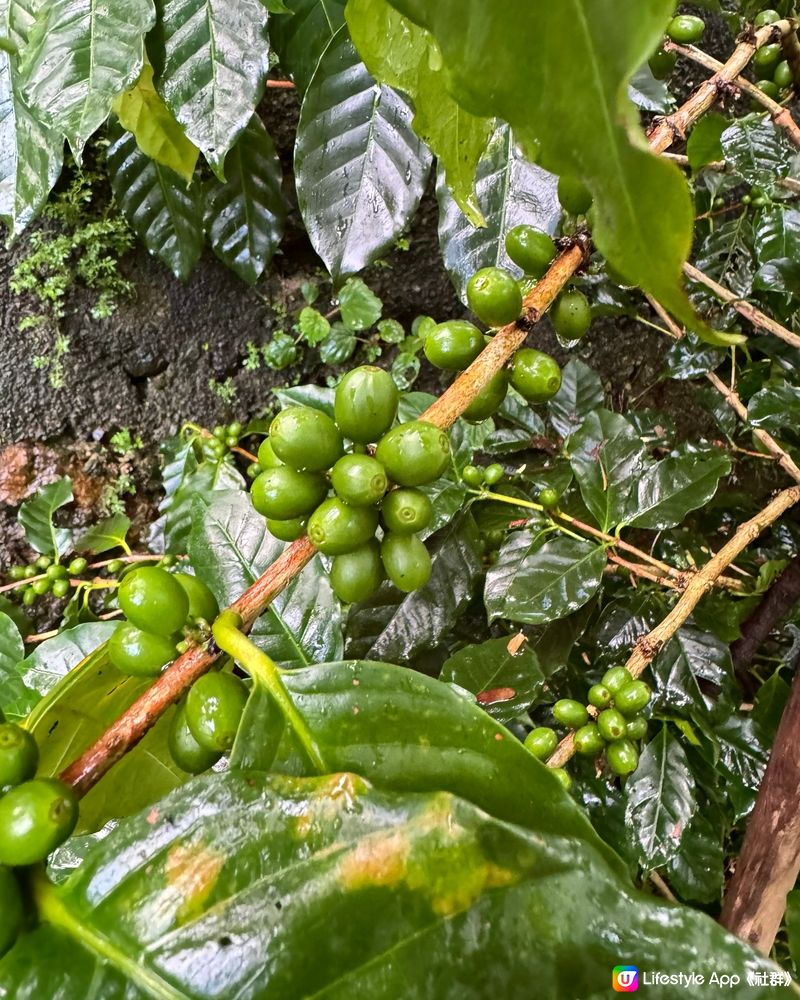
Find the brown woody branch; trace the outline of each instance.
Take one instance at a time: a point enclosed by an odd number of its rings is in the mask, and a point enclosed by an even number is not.
[[[794,679],[789,700],[782,717],[734,873],[725,893],[721,918],[722,925],[766,955],[770,952],[785,913],[787,893],[794,887],[800,871],[800,797],[798,793],[798,779],[800,775],[800,673]]]
[[[741,637],[731,645],[731,653],[734,667],[742,680],[746,679],[744,675],[772,630],[783,622],[800,599],[800,556],[796,556],[771,586],[756,609],[741,626]]]
[[[759,29],[739,43],[729,59],[712,77],[702,83],[679,109],[670,115],[656,120],[648,131],[648,141],[652,150],[662,153],[678,139],[683,139],[693,123],[713,106],[721,93],[734,83],[751,61],[757,49],[767,44],[779,41],[797,27],[793,20],[786,19]]]
[[[649,633],[638,640],[631,655],[625,665],[633,677],[639,677],[652,661],[687,620],[701,599],[711,590],[716,579],[761,533],[789,509],[800,501],[800,486],[794,486],[781,492],[757,515],[739,527],[733,537],[697,573],[688,583],[683,594],[668,615]],[[572,734],[568,734],[560,743],[548,761],[550,767],[562,767],[575,753]]]
[[[789,109],[772,99],[757,86],[741,76],[737,76],[730,84],[749,96],[767,110],[775,124],[784,129],[793,143],[800,146],[800,128],[794,120]],[[685,46],[666,41],[664,48],[682,55],[717,74],[723,68],[723,64],[703,51],[693,46]],[[797,44],[797,32],[791,31],[784,36],[784,44],[792,37]]]

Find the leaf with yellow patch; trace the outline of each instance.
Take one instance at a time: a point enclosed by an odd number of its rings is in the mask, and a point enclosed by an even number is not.
[[[113,108],[124,128],[134,134],[139,149],[153,160],[171,169],[185,180],[188,185],[191,181],[199,154],[198,149],[186,136],[182,127],[164,103],[153,85],[153,67],[146,63],[135,85],[123,93],[115,100]]]

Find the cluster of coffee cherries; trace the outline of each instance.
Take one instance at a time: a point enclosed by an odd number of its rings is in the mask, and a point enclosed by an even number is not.
[[[552,710],[556,722],[573,733],[574,749],[578,753],[595,759],[604,753],[608,766],[613,773],[622,776],[632,773],[638,765],[639,753],[636,744],[647,736],[648,722],[643,712],[651,698],[651,690],[645,682],[633,679],[625,666],[614,666],[607,671],[600,682],[589,689],[587,705],[572,699],[563,699],[556,702]],[[538,758],[543,760],[551,756],[560,741],[557,733],[552,727],[539,727],[532,730],[525,739],[525,746]],[[564,773],[558,777],[567,785],[570,781]]]
[[[756,50],[751,63],[757,79],[757,86],[769,97],[776,101],[781,98],[781,92],[790,89],[795,82],[789,62],[783,58],[783,49],[779,43],[769,43]],[[757,29],[781,20],[781,16],[775,9],[764,9],[755,17],[754,24]]]
[[[15,592],[19,593],[23,605],[30,608],[39,597],[50,594],[57,598],[68,597],[72,588],[72,579],[84,573],[89,565],[87,559],[81,556],[74,557],[67,565],[55,560],[50,555],[41,555],[34,562],[24,565],[13,565],[8,572],[9,579],[20,584]]]
[[[153,677],[189,646],[184,634],[193,631],[208,631],[218,612],[217,602],[209,588],[195,576],[183,573],[171,573],[163,566],[136,567],[123,576],[117,594],[119,605],[127,619],[114,632],[108,644],[109,660],[120,672],[133,676]]]
[[[233,745],[249,695],[248,687],[239,677],[227,671],[213,671],[197,679],[177,708],[171,723],[168,743],[171,755],[178,767],[191,774],[199,774],[211,768]]]
[[[243,429],[241,423],[237,421],[227,425],[219,425],[215,427],[211,436],[204,438],[202,445],[205,456],[213,461],[219,461],[232,449],[238,445]]]
[[[429,421],[413,420],[394,426],[400,393],[388,372],[373,366],[363,366],[346,373],[335,391],[334,416],[307,406],[289,406],[275,417],[257,455],[262,471],[251,485],[253,507],[267,519],[268,530],[279,540],[292,541],[305,534],[322,554],[333,557],[330,578],[335,594],[346,604],[367,599],[387,576],[398,589],[408,593],[426,584],[431,574],[431,559],[419,535],[433,520],[433,505],[419,487],[438,479],[451,464],[449,436]],[[375,536],[380,522],[384,534],[380,543]]]
[[[77,797],[71,788],[57,779],[35,776],[39,761],[38,746],[32,734],[20,726],[6,721],[0,712],[0,955],[4,954],[14,942],[23,924],[24,908],[21,888],[14,870],[42,862],[71,835],[77,822],[79,810]]]

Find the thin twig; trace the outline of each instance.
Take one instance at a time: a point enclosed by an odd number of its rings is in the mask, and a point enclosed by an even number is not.
[[[775,179],[775,185],[795,194],[800,194],[800,180],[789,177],[780,177]],[[686,169],[690,169],[691,165],[689,157],[684,154],[679,154],[668,152],[661,154],[663,158],[667,159],[679,166]],[[702,165],[699,169],[723,173],[728,171],[729,165],[724,161],[712,161]]]
[[[800,337],[749,303],[734,294],[687,262],[683,267],[684,273],[693,281],[703,285],[715,294],[720,299],[730,305],[754,326],[773,334],[795,348],[800,348]]]
[[[757,86],[741,75],[729,83],[745,93],[769,112],[771,119],[785,131],[794,144],[800,146],[800,129],[788,109],[768,96]],[[693,46],[685,46],[668,41],[663,45],[666,50],[681,54],[715,73],[719,73],[724,65],[703,51]],[[792,31],[784,35],[784,44],[788,38],[796,38],[796,33]]]
[[[712,588],[716,579],[761,533],[789,509],[800,501],[800,486],[793,486],[781,492],[758,514],[740,526],[730,540],[689,581],[681,597],[666,617],[649,633],[638,640],[625,665],[633,678],[639,677],[652,661],[687,620],[698,603]],[[574,755],[573,733],[569,733],[561,742],[547,762],[550,767],[561,767]]]

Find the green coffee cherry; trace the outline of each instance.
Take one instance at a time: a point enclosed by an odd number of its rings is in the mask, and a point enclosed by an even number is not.
[[[516,321],[522,312],[522,294],[516,279],[505,269],[497,267],[486,267],[475,273],[470,279],[467,286],[467,298],[470,310],[486,325],[494,328],[503,327]]]
[[[53,582],[52,589],[53,596],[59,599],[66,597],[71,589],[71,585],[69,579],[60,579]]]
[[[391,533],[386,534],[381,545],[381,557],[387,575],[393,584],[401,591],[409,593],[424,586],[430,578],[432,567],[430,556],[423,542],[415,535],[398,535]]]
[[[13,788],[0,799],[0,865],[19,867],[35,864],[42,861],[72,833],[78,820],[78,802],[73,790],[58,780],[41,778],[28,781]]]
[[[626,729],[626,735],[629,740],[642,740],[646,738],[648,731],[648,721],[643,715],[636,715],[628,719]]]
[[[420,420],[415,420],[400,425],[389,431],[378,443],[375,457],[384,467],[390,479],[400,486],[419,486],[433,481],[441,476],[449,466],[451,457],[450,445],[448,435],[433,424]]]
[[[554,704],[552,711],[556,721],[567,728],[576,730],[587,724],[589,720],[589,716],[586,706],[575,700],[571,699],[561,699]]]
[[[223,753],[232,747],[248,697],[248,689],[239,678],[230,673],[212,672],[199,678],[189,690],[186,700],[186,722],[192,735],[200,746],[212,752]]]
[[[77,557],[72,559],[68,567],[68,574],[74,577],[82,575],[88,567],[88,562],[86,558],[82,557]]]
[[[574,746],[577,753],[588,756],[597,756],[602,752],[605,746],[605,741],[600,732],[597,725],[593,723],[587,723],[576,730],[574,737]]]
[[[261,470],[276,468],[285,464],[278,457],[275,453],[269,438],[265,438],[260,445],[258,452],[258,464]]]
[[[185,701],[179,705],[171,722],[168,740],[168,744],[171,756],[180,769],[190,774],[200,774],[210,769],[222,757],[220,752],[206,749],[199,744],[192,734],[187,724]]]
[[[781,60],[782,53],[782,49],[780,45],[776,43],[772,43],[763,46],[756,51],[753,57],[752,64],[758,75],[769,76],[774,72],[778,64]]]
[[[53,581],[65,578],[67,575],[67,568],[61,564],[51,564],[46,571],[46,575],[49,580]]]
[[[334,408],[335,420],[344,436],[355,443],[366,444],[378,441],[392,425],[396,415],[399,399],[399,392],[390,374],[374,366],[363,366],[346,373],[336,388]]]
[[[693,15],[678,15],[671,20],[666,31],[667,36],[673,41],[682,44],[692,44],[700,40],[705,30],[705,22],[700,18]]]
[[[118,591],[118,598],[121,609],[131,623],[140,629],[162,636],[169,637],[180,631],[186,622],[189,611],[189,600],[180,584],[164,568],[148,566],[135,570],[124,577]]]
[[[267,529],[276,539],[286,542],[292,542],[306,535],[307,523],[308,518],[302,517],[287,520],[267,519]]]
[[[435,367],[448,371],[460,371],[466,369],[478,357],[485,345],[484,335],[477,327],[467,321],[451,320],[436,326],[424,341],[424,351],[427,358]]]
[[[125,563],[119,559],[114,559],[109,562],[106,567],[106,571],[110,576],[114,576],[120,573],[124,569]]]
[[[524,348],[516,352],[512,362],[511,382],[515,389],[530,403],[537,404],[546,402],[558,393],[562,380],[561,368],[553,357],[535,349]]]
[[[645,682],[638,680],[633,680],[615,693],[614,703],[617,710],[626,716],[632,716],[639,712],[649,703],[651,696],[651,690]]]
[[[499,463],[490,464],[484,471],[483,476],[485,483],[490,486],[495,485],[502,480],[505,474],[505,471]]]
[[[627,736],[627,725],[625,717],[616,709],[609,708],[600,712],[597,721],[598,729],[605,741],[612,742],[619,740]]]
[[[430,525],[433,520],[434,513],[432,504],[428,497],[420,490],[412,488],[397,488],[389,493],[384,500],[381,509],[381,517],[384,525],[388,531],[397,534],[414,534],[422,531]]]
[[[219,612],[218,602],[209,587],[196,576],[183,573],[176,573],[173,577],[183,589],[189,601],[189,618],[194,620],[203,619],[208,622],[212,622],[217,616]]]
[[[773,80],[763,79],[758,81],[757,86],[763,93],[773,101],[777,101],[780,97],[780,91],[778,86]],[[753,200],[756,207],[760,207],[757,200]],[[754,106],[759,107],[758,103],[754,101]],[[763,206],[763,199],[761,203]]]
[[[47,555],[41,555],[36,559],[34,564],[37,570],[44,571],[48,569],[53,562],[52,557]]]
[[[461,478],[465,484],[474,488],[478,488],[484,483],[484,474],[482,469],[472,465],[466,465],[462,471]]]
[[[782,18],[779,12],[773,9],[766,9],[757,14],[754,20],[754,26],[757,28],[765,26],[777,22]]]
[[[606,709],[611,703],[612,699],[612,695],[609,689],[604,684],[595,684],[589,689],[588,696],[588,700],[589,704],[599,709]]]
[[[522,224],[511,229],[506,236],[505,243],[506,251],[510,259],[528,275],[538,278],[544,275],[557,254],[555,243],[550,235],[530,225]]]
[[[1,723],[0,728],[0,791],[5,788],[18,785],[34,776],[39,760],[38,746],[32,734],[18,725],[11,723]]]
[[[494,415],[505,400],[508,391],[509,377],[504,369],[494,375],[486,386],[470,404],[461,416],[470,423],[478,423]]]
[[[558,183],[558,195],[559,201],[565,211],[572,215],[577,216],[585,215],[592,205],[593,199],[591,194],[582,182],[575,178],[567,176],[561,176]]]
[[[779,63],[774,71],[773,80],[776,85],[782,89],[789,88],[793,83],[793,75],[789,62],[784,60]]]
[[[559,494],[555,489],[549,488],[544,488],[539,495],[539,503],[547,510],[552,510],[557,507],[560,498]]]
[[[374,535],[378,522],[378,511],[373,507],[351,507],[337,497],[325,501],[313,512],[308,521],[307,534],[311,541],[323,554],[336,556],[349,552],[366,544]]]
[[[255,510],[265,517],[278,520],[286,520],[303,517],[311,512],[321,501],[329,490],[326,479],[318,473],[300,472],[285,465],[264,471],[253,483],[251,489],[251,497]]]
[[[626,667],[622,666],[616,666],[609,669],[603,676],[601,683],[614,695],[625,686],[630,683],[632,679],[630,674]]]
[[[379,542],[373,538],[363,546],[334,558],[331,566],[330,579],[333,590],[339,600],[346,604],[356,603],[366,600],[378,589],[384,578],[384,570],[381,558]]]
[[[12,581],[20,581],[25,578],[25,567],[20,565],[15,565],[10,568],[8,573],[9,577]]]
[[[666,52],[663,48],[659,48],[650,58],[648,62],[651,71],[656,80],[664,81],[669,78],[674,70],[677,60],[677,54],[673,52]]]
[[[628,775],[637,769],[639,757],[638,752],[631,741],[627,739],[623,739],[608,745],[606,752],[606,756],[610,769],[620,776]]]
[[[569,791],[573,782],[567,772],[564,768],[555,768],[550,771],[559,782],[565,791]]]
[[[142,630],[129,622],[121,624],[115,631],[108,642],[108,655],[112,664],[123,673],[134,676],[158,676],[165,665],[173,660],[176,654],[175,636],[167,637]]]
[[[344,456],[337,461],[331,472],[331,483],[338,497],[349,505],[358,507],[373,505],[380,502],[389,487],[385,469],[378,460],[367,455],[352,455]]]
[[[571,289],[561,294],[558,298],[551,311],[551,320],[557,334],[565,341],[573,341],[581,339],[589,330],[591,323],[591,307],[588,299],[582,292],[576,289]]]
[[[298,471],[317,472],[330,468],[343,453],[343,445],[341,432],[332,419],[322,411],[303,406],[291,406],[277,414],[270,427],[269,438],[274,454],[285,463]]]
[[[37,595],[32,586],[24,589],[22,596],[22,602],[24,606],[29,607],[35,603]]]
[[[551,727],[538,727],[529,732],[524,741],[524,745],[538,760],[544,760],[551,756],[558,744],[558,738],[556,733]]]

